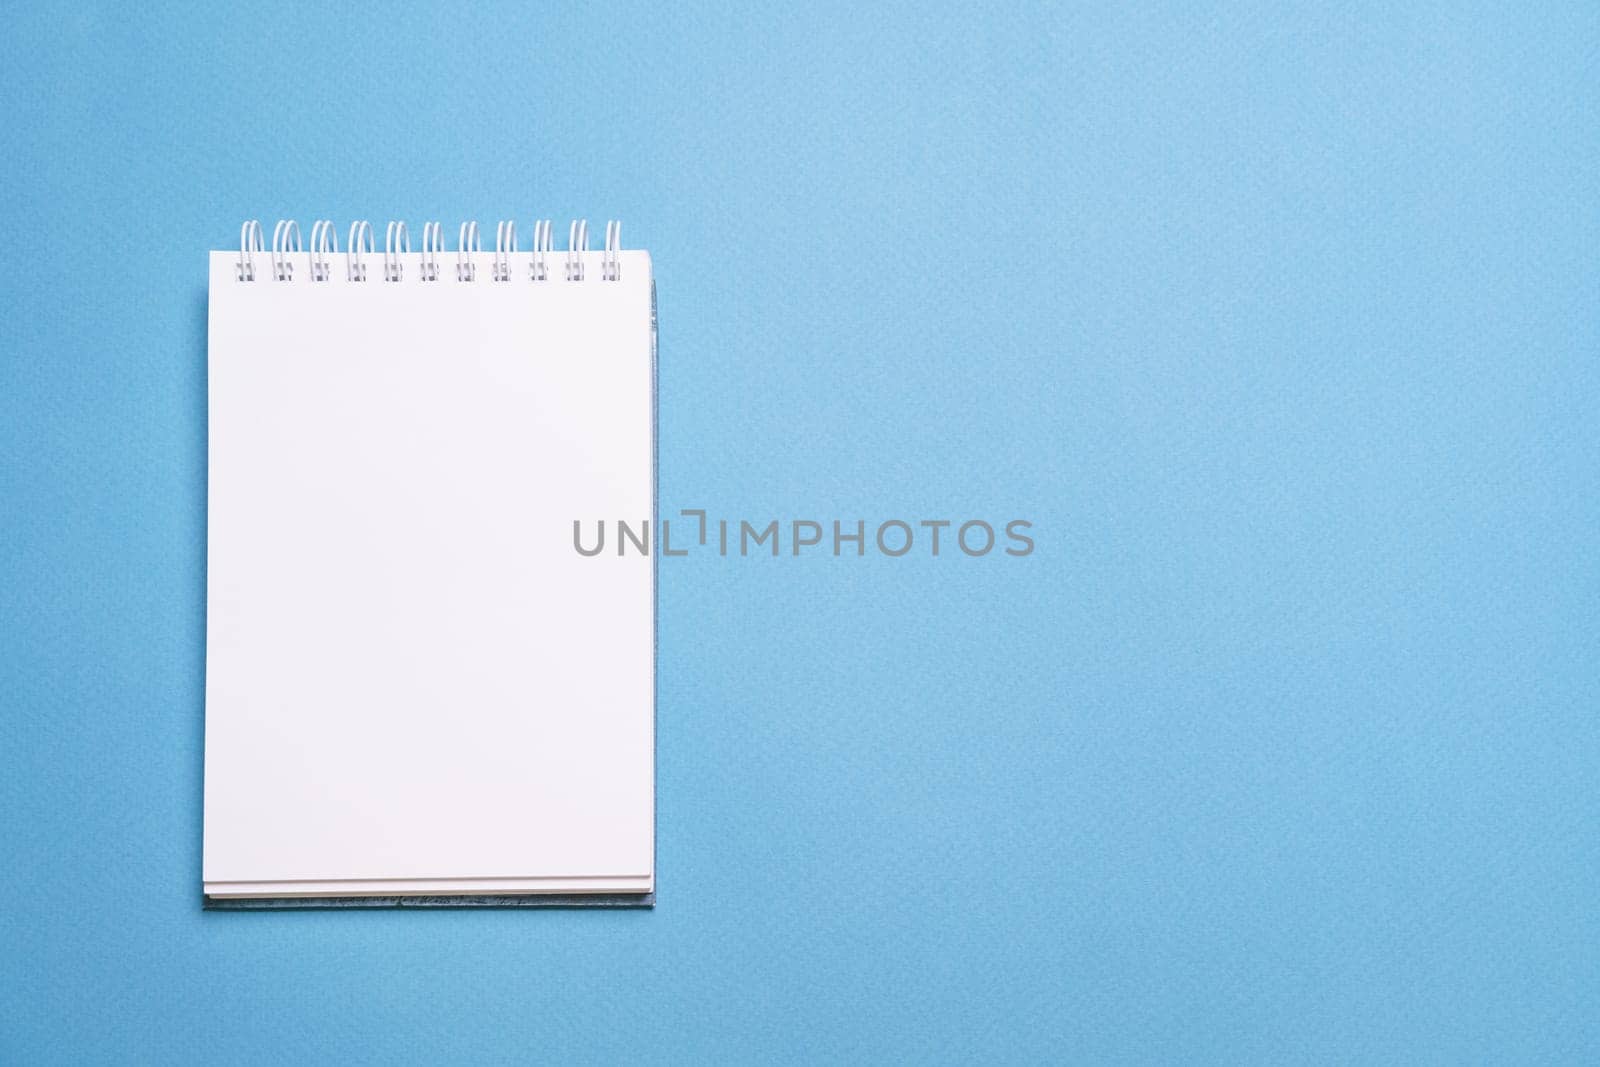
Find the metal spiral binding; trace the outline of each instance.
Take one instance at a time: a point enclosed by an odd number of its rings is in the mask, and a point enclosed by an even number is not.
[[[279,220],[275,226],[272,242],[272,250],[271,254],[275,281],[290,281],[293,277],[293,263],[289,256],[302,251],[300,228],[295,220]]]
[[[549,219],[535,221],[532,257],[530,264],[530,278],[534,281],[545,281],[548,277],[547,255],[553,250],[552,225]]]
[[[502,220],[497,224],[495,253],[492,265],[492,279],[503,283],[510,280],[510,255],[516,251],[516,235],[515,222],[511,220]]]
[[[401,281],[403,277],[403,263],[400,258],[401,254],[410,254],[409,232],[404,222],[390,221],[387,226],[384,259],[384,275],[386,281],[395,282]]]
[[[569,227],[569,243],[566,261],[566,277],[568,281],[584,281],[584,264],[582,255],[588,248],[588,239],[587,220],[574,220]]]
[[[276,281],[294,280],[294,257],[303,251],[299,224],[293,220],[278,220],[273,231],[270,254],[271,273]],[[337,231],[332,220],[320,219],[312,224],[308,251],[309,281],[324,282],[332,279],[330,257],[339,254]],[[346,254],[346,280],[353,282],[367,281],[367,258],[375,253],[374,229],[369,221],[359,219],[350,226]],[[382,256],[384,281],[397,282],[404,279],[404,258],[411,253],[409,230],[403,221],[388,222]],[[512,219],[498,222],[490,278],[501,283],[511,280],[513,258],[517,250],[516,225]],[[238,282],[256,281],[256,254],[265,251],[260,221],[250,220],[242,224],[236,274]],[[458,281],[471,282],[477,279],[476,258],[483,251],[478,222],[463,222],[459,232],[456,275]],[[551,220],[535,220],[529,267],[529,280],[543,282],[549,279],[549,258],[554,252]],[[587,219],[572,220],[565,257],[565,278],[570,282],[584,282],[588,234]],[[445,251],[440,222],[424,223],[418,277],[425,282],[439,279],[439,255]],[[600,260],[600,281],[621,281],[621,221],[611,220],[606,223],[604,248]]]
[[[370,222],[362,219],[351,224],[347,246],[347,280],[354,282],[365,282],[367,277],[367,268],[362,258],[363,252],[370,255],[374,250],[373,231]]]
[[[621,222],[617,220],[607,222],[601,273],[603,281],[619,281],[621,276],[620,255],[620,234]]]
[[[457,281],[475,281],[476,273],[475,263],[472,258],[473,253],[481,253],[481,243],[478,224],[475,220],[462,223],[458,238]]]
[[[310,251],[310,276],[312,281],[325,282],[331,277],[331,271],[326,257],[330,254],[338,254],[337,239],[332,220],[319,220],[313,223],[309,245]]]
[[[237,270],[237,280],[254,282],[255,278],[255,270],[254,253],[263,251],[262,228],[258,220],[249,220],[242,225],[239,258]]]
[[[438,221],[424,222],[421,250],[421,259],[419,274],[421,280],[431,282],[438,280],[438,254],[444,250],[441,225]]]

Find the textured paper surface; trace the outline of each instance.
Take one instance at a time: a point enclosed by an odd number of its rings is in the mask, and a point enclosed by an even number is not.
[[[1600,1063],[1600,786],[1600,3],[1150,4],[124,4],[0,4],[5,284],[0,285],[0,1060],[25,1064],[802,1063],[1381,1064]],[[204,647],[207,248],[232,247],[242,216],[423,221],[512,217],[526,242],[532,218],[622,217],[627,244],[651,249],[661,300],[661,504],[754,518],[951,518],[1026,510],[1041,536],[1030,559],[661,559],[656,910],[204,913],[199,908]]]

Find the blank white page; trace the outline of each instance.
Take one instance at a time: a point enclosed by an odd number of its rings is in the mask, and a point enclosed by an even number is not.
[[[342,253],[328,281],[312,281],[300,253],[293,280],[279,281],[259,252],[255,282],[236,280],[237,252],[210,255],[208,591],[203,886],[211,897],[558,892],[640,893],[653,891],[654,578],[651,558],[613,543],[617,519],[637,527],[654,517],[652,268],[646,252],[625,251],[619,281],[603,280],[599,252],[587,254],[584,281],[566,281],[558,254],[545,281],[529,281],[529,254],[513,255],[510,281],[493,281],[483,254],[474,281],[457,281],[454,252],[442,255],[438,281],[421,281],[418,255],[403,256],[403,281],[385,282],[377,256],[364,283],[346,280]],[[603,554],[585,558],[573,548],[575,519],[590,546],[602,518],[609,534]]]

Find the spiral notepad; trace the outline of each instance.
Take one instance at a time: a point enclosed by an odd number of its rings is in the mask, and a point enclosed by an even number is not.
[[[238,250],[210,253],[207,649],[203,887],[208,906],[410,903],[652,903],[654,890],[654,556],[637,553],[586,556],[574,550],[574,523],[649,523],[654,511],[655,288],[649,254],[620,248],[620,224],[608,224],[603,249],[589,251],[585,222],[571,224],[567,250],[555,251],[549,221],[533,224],[531,247],[519,249],[515,223],[500,222],[492,251],[483,251],[477,222],[462,224],[448,252],[439,223],[425,224],[415,253],[405,223],[388,223],[380,249],[369,222],[350,225],[342,249],[333,222],[315,222],[303,247],[297,222],[278,222],[268,248],[258,223],[246,223]]]

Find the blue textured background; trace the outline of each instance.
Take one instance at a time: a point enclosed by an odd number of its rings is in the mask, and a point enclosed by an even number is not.
[[[601,5],[555,12],[124,11],[84,4],[2,13],[0,368],[0,1058],[8,1062],[690,1058],[1507,1061],[1600,1058],[1600,8],[1441,5],[978,13],[967,6],[779,13]],[[205,489],[205,251],[233,245],[242,217],[441,220],[567,218],[624,218],[627,244],[654,252],[661,294],[662,504],[740,517],[1034,519],[1039,549],[1031,559],[679,560],[661,566],[659,906],[653,913],[530,912],[203,914],[199,911]]]

